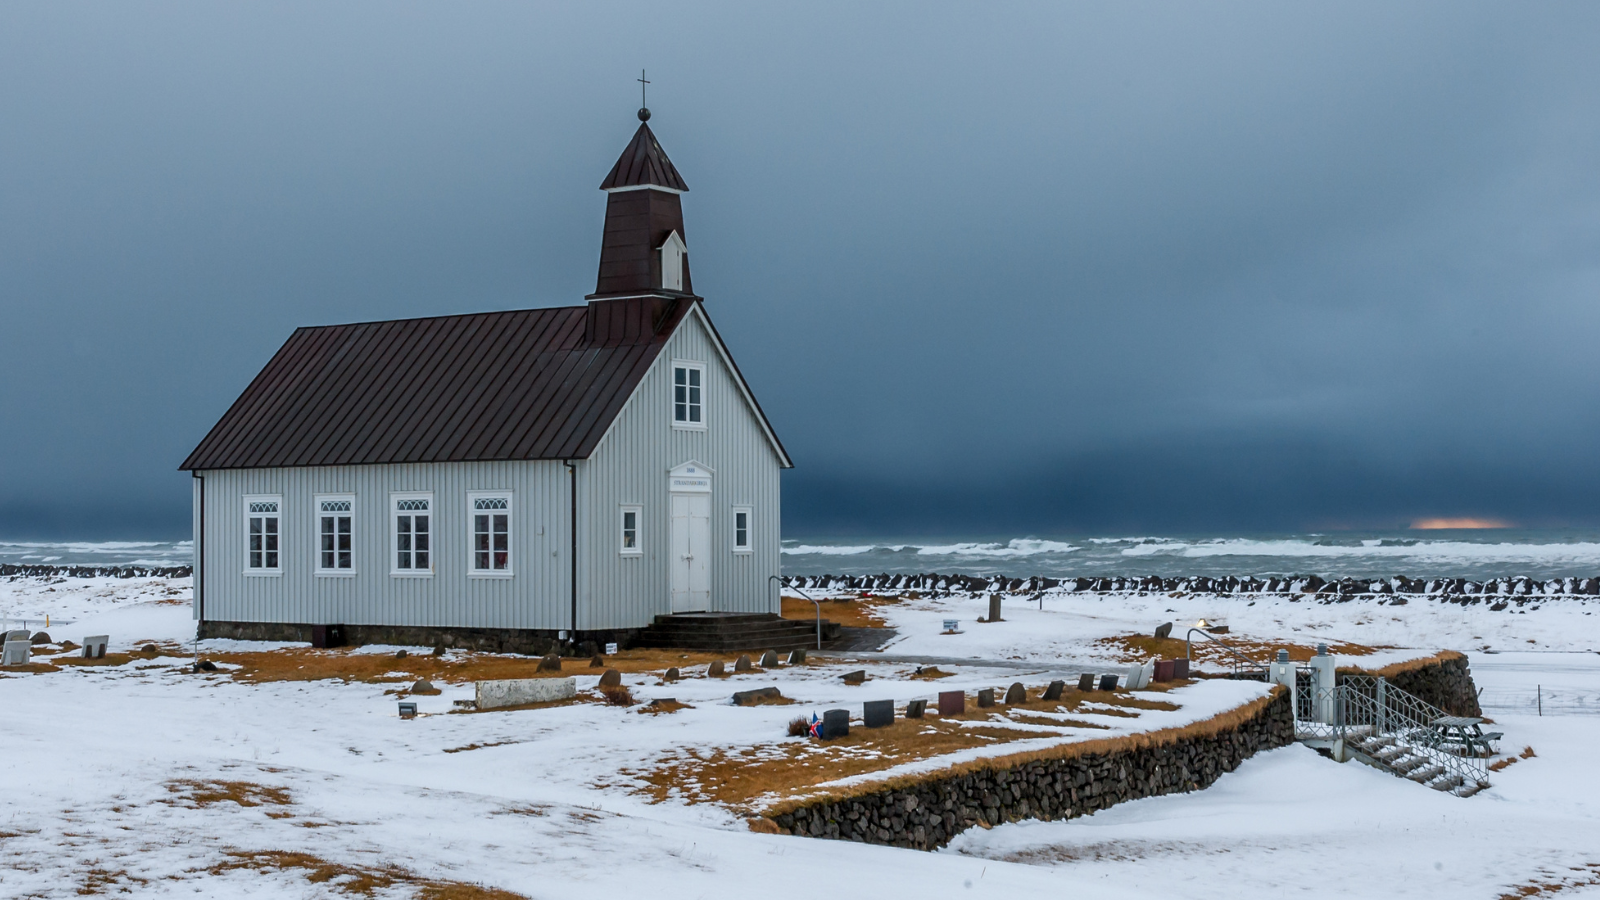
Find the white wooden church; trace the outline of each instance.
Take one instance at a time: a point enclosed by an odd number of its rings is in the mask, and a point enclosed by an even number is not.
[[[660,614],[693,612],[773,614],[779,612],[780,471],[792,464],[693,288],[680,198],[688,189],[639,111],[642,124],[603,183],[607,204],[596,291],[584,305],[303,328],[296,330],[182,464],[194,481],[195,613],[201,637],[432,644],[540,652],[559,642],[628,642]]]

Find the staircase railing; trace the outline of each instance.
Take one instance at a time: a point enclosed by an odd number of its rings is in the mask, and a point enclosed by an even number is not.
[[[1455,775],[1464,783],[1487,787],[1486,762],[1481,758],[1453,753],[1436,745],[1433,722],[1447,715],[1444,711],[1389,683],[1381,676],[1347,676],[1333,689],[1298,692],[1295,725],[1298,738],[1329,738],[1342,740],[1348,748],[1369,737],[1390,737],[1412,756],[1422,757],[1442,770],[1440,777]]]
[[[1267,668],[1267,664],[1253,659],[1242,652],[1228,642],[1197,627],[1189,629],[1185,639],[1186,645],[1186,658],[1192,660],[1192,652],[1193,636],[1197,633],[1220,646],[1226,652],[1231,655],[1234,674],[1239,675],[1243,669],[1264,674]]]
[[[823,647],[823,643],[820,610],[820,602],[806,594],[803,589],[793,585],[788,585],[789,589],[799,593],[801,597],[813,603],[816,611],[816,634],[817,648],[820,652]],[[785,587],[781,575],[771,575],[768,582],[779,581],[780,612],[781,616],[781,602],[783,591]]]

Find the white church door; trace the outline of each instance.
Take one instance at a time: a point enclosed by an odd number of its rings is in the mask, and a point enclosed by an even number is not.
[[[706,494],[672,494],[671,499],[671,607],[672,613],[705,611],[709,609],[710,497]]]

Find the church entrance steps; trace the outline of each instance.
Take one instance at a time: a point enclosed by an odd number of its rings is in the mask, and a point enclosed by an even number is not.
[[[639,647],[722,651],[768,649],[776,650],[815,649],[817,644],[816,623],[784,619],[774,614],[716,613],[683,613],[657,616],[651,626],[640,633],[632,644]],[[823,620],[822,635],[825,642],[839,635],[839,625]]]

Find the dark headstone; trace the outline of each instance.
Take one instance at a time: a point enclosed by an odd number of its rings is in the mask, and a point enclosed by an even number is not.
[[[962,715],[965,711],[966,697],[964,691],[945,691],[938,694],[938,710],[941,716]]]
[[[598,686],[602,689],[620,687],[621,685],[621,679],[620,672],[615,669],[606,669],[600,677]]]
[[[414,718],[417,714],[417,704],[414,702],[401,702],[397,705],[400,718],[407,719]]]
[[[760,666],[765,669],[775,668],[780,665],[779,657],[775,651],[769,650],[762,655],[760,662]]]
[[[1004,697],[1004,703],[1007,705],[1024,704],[1027,702],[1027,693],[1022,683],[1018,682],[1012,684],[1008,689]]]
[[[1095,676],[1089,673],[1085,673],[1080,676],[1078,684],[1078,690],[1084,692],[1095,691]]]
[[[916,699],[908,702],[905,713],[905,718],[910,719],[920,719],[924,717],[927,703],[926,699]]]
[[[726,673],[724,663],[720,660],[715,660],[709,664],[707,672],[707,677],[714,677],[716,678],[725,677]]]
[[[1169,682],[1174,680],[1174,676],[1175,660],[1157,660],[1154,668],[1153,681],[1158,682]]]
[[[828,740],[848,736],[849,732],[849,711],[844,709],[834,709],[823,712],[822,722],[822,738]]]
[[[861,708],[861,723],[869,728],[886,728],[894,723],[894,700],[868,700]]]
[[[797,665],[805,663],[806,659],[806,651],[802,649],[795,649],[789,654],[788,661],[788,665]]]
[[[53,643],[50,635],[46,632],[41,631],[33,634],[30,640],[30,644],[34,645],[49,644]]]
[[[211,660],[202,660],[195,664],[194,669],[198,672],[214,672],[218,670],[216,665]]]
[[[1043,699],[1047,701],[1056,701],[1060,700],[1065,688],[1065,681],[1056,680],[1051,682],[1044,693]]]
[[[446,652],[445,647],[441,644],[434,647],[431,653],[432,657],[443,657]]]
[[[991,687],[979,690],[977,698],[977,705],[981,708],[987,708],[995,705],[994,691]]]
[[[767,687],[745,691],[737,692],[733,695],[733,703],[740,706],[755,705],[770,700],[782,700],[782,695],[777,687]]]
[[[681,678],[680,670],[676,667],[671,667],[663,674],[663,679],[668,682],[675,682]]]
[[[1230,633],[1230,626],[1225,624],[1213,625],[1209,630],[1214,634],[1226,634]]]
[[[603,655],[596,655],[591,658],[589,665],[590,668],[605,668],[605,661]]]
[[[140,649],[142,653],[150,655],[155,655],[159,653],[159,648],[153,644],[147,644]],[[41,643],[36,638],[33,642],[34,644]]]
[[[553,653],[541,658],[536,671],[548,671],[561,672],[561,663],[560,658],[557,654]],[[442,648],[436,648],[435,656],[442,655]]]
[[[750,657],[746,654],[742,654],[737,659],[734,666],[734,673],[741,673],[753,671],[753,665]]]
[[[1169,622],[1160,625],[1156,628],[1154,634],[1155,638],[1159,640],[1169,638],[1173,628],[1173,623]]]
[[[411,694],[434,695],[443,693],[426,679],[420,679],[414,683],[410,690]]]
[[[866,679],[866,674],[864,670],[858,670],[844,674],[842,677],[844,683],[848,685],[861,685]]]
[[[1115,691],[1119,677],[1115,674],[1104,674],[1100,676],[1099,686],[1099,690],[1104,691]]]
[[[996,622],[1003,621],[1001,614],[1002,610],[1002,597],[999,593],[990,594],[989,603],[989,609],[988,622]]]
[[[1186,658],[1178,658],[1173,661],[1173,679],[1186,679],[1190,677],[1189,666],[1190,659]]]
[[[404,649],[400,649],[395,655],[394,659],[406,659],[409,655],[408,651]]]

